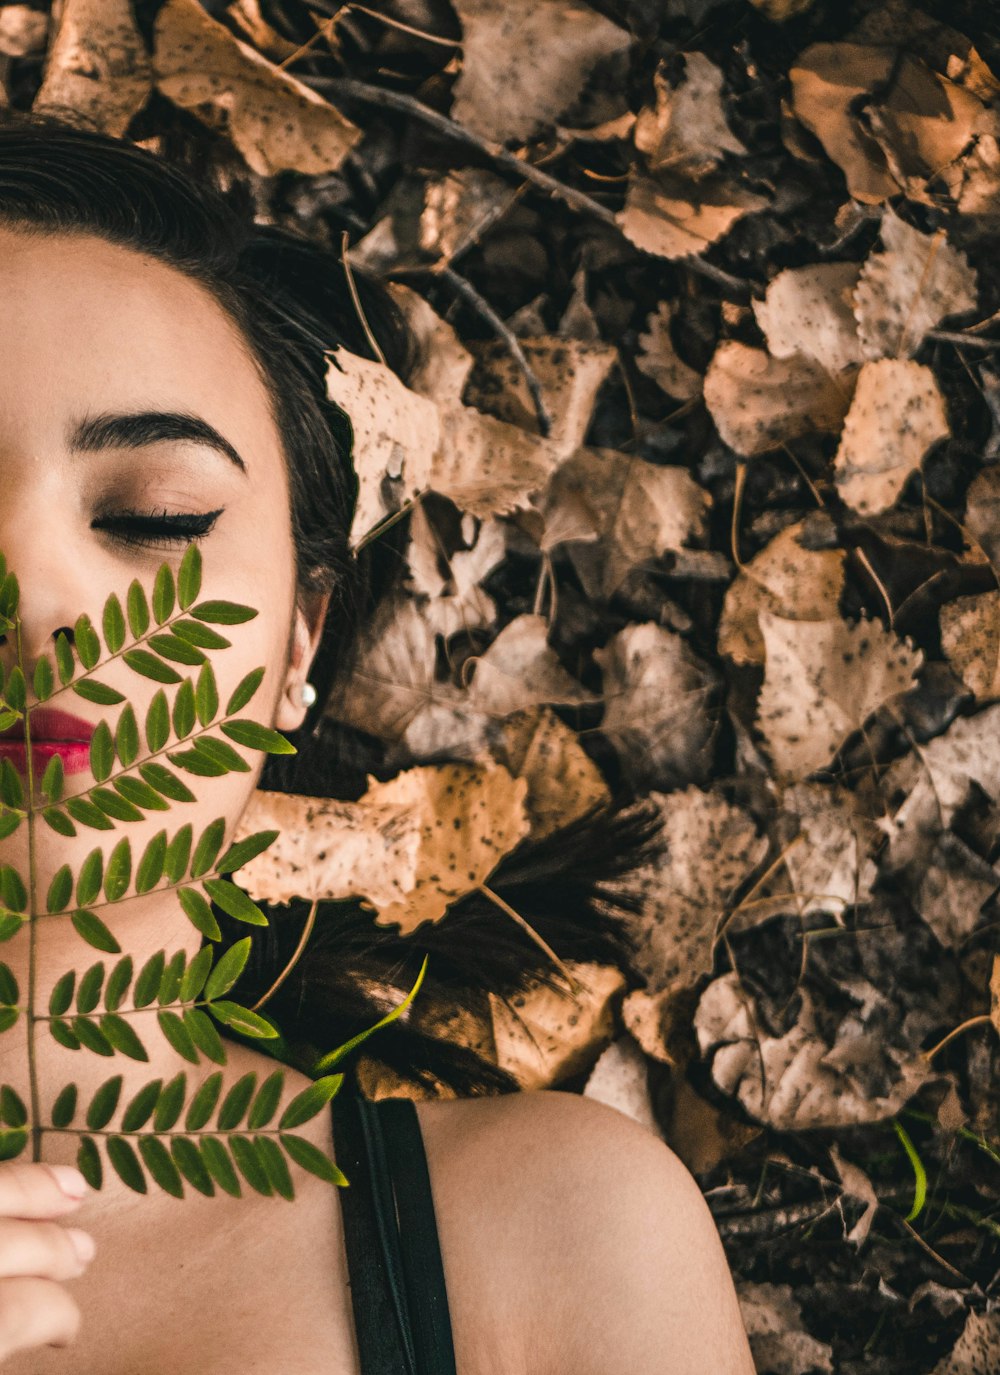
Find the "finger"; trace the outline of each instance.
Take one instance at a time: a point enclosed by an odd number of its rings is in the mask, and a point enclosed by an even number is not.
[[[16,1277],[0,1281],[0,1362],[16,1351],[46,1344],[64,1346],[75,1340],[79,1330],[81,1315],[79,1306],[65,1288],[55,1281],[34,1277]]]
[[[26,1220],[14,1218],[0,1218],[0,1279],[20,1275],[30,1275],[59,1280],[75,1278],[83,1273],[96,1250],[93,1238],[80,1228],[67,1228],[56,1222]]]
[[[72,1198],[64,1189],[62,1181],[71,1181],[74,1175],[83,1181],[83,1176],[71,1167],[50,1165],[39,1162],[15,1161],[0,1162],[0,1216],[28,1218],[45,1218],[62,1214],[78,1206],[82,1195]],[[88,1192],[85,1180],[84,1193]]]

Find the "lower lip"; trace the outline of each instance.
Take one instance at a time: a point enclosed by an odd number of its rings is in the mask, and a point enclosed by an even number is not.
[[[88,742],[68,740],[33,740],[32,745],[33,762],[43,770],[53,756],[57,755],[61,758],[65,775],[77,773],[90,768],[90,747]],[[23,740],[0,741],[0,758],[7,758],[22,775],[27,776],[27,749]]]

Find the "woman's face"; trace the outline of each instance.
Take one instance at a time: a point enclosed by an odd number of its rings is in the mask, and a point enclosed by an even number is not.
[[[298,694],[318,639],[326,599],[315,599],[307,613],[296,609],[294,556],[285,461],[265,387],[236,326],[205,288],[167,265],[89,235],[38,234],[0,227],[0,548],[20,581],[23,656],[29,684],[36,659],[52,655],[56,635],[85,611],[99,628],[105,599],[115,591],[122,601],[133,578],[151,590],[155,570],[166,560],[176,569],[190,536],[204,530],[202,598],[233,600],[258,609],[257,617],[242,625],[219,628],[233,644],[211,654],[222,704],[244,675],[260,665],[267,669],[261,688],[241,715],[290,731],[304,719]],[[39,881],[67,861],[74,869],[90,849],[130,836],[135,856],[156,831],[190,822],[196,834],[217,816],[234,825],[249,799],[265,756],[241,749],[252,771],[211,778],[182,775],[198,798],[102,833],[79,826],[75,840],[37,826]],[[158,686],[115,659],[95,675],[126,695],[141,722]],[[98,707],[63,689],[48,705],[94,723],[104,717],[113,730],[120,707]],[[27,878],[27,827],[0,843],[0,862],[15,864]],[[95,782],[89,770],[67,776],[65,793],[76,793]],[[13,635],[0,639],[0,660],[8,670],[17,661]]]

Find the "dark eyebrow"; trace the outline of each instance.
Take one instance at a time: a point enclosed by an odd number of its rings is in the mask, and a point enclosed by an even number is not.
[[[77,424],[70,437],[70,450],[77,452],[97,452],[113,448],[137,449],[156,442],[185,441],[203,444],[222,454],[245,474],[248,468],[234,446],[210,424],[197,416],[177,412],[143,411],[132,413],[107,413],[86,418]]]

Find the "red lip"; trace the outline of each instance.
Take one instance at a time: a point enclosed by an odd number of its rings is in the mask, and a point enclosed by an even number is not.
[[[33,744],[48,741],[76,742],[89,743],[95,728],[92,724],[66,713],[51,708],[39,707],[31,710],[31,730]],[[23,718],[0,733],[0,740],[24,740],[24,723]]]

